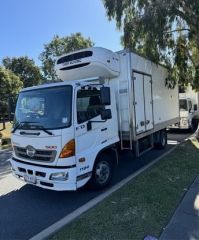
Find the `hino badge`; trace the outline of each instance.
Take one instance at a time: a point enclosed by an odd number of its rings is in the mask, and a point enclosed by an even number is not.
[[[167,69],[127,50],[114,53],[104,48],[95,47],[81,50],[58,57],[56,64],[57,77],[63,81],[23,89],[19,94],[16,107],[14,123],[12,133],[13,157],[10,159],[14,176],[36,186],[59,191],[66,190],[76,190],[89,182],[98,189],[104,187],[109,183],[118,160],[117,149],[134,149],[136,157],[143,153],[140,149],[140,142],[147,141],[149,150],[153,147],[164,148],[167,143],[166,126],[179,122],[179,110],[178,87],[171,89],[165,88],[165,80],[167,76]]]

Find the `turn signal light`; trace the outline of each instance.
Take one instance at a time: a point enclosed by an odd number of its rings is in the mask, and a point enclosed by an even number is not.
[[[65,144],[60,154],[59,158],[67,158],[75,155],[75,140],[74,139],[70,140],[67,144]]]

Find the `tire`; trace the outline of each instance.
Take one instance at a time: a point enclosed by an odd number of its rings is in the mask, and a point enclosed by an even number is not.
[[[166,130],[162,130],[157,133],[159,135],[158,137],[158,141],[155,143],[154,144],[155,148],[158,149],[164,149],[166,147],[167,143],[167,134]]]
[[[193,120],[190,125],[188,130],[190,133],[194,132],[194,127]]]
[[[198,121],[196,119],[192,119],[191,125],[190,126],[189,131],[192,133],[196,131],[198,127]]]
[[[92,176],[90,183],[90,186],[95,189],[101,189],[107,186],[110,182],[112,178],[113,174],[113,165],[111,161],[110,156],[107,154],[101,154],[96,161],[93,169]]]

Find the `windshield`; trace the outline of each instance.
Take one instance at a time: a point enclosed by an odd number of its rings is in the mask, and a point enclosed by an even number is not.
[[[180,110],[183,111],[188,111],[187,102],[187,100],[185,99],[180,99],[179,102]]]
[[[14,127],[19,126],[18,128],[24,128],[26,125],[26,128],[34,128],[37,126],[47,129],[55,129],[69,127],[71,124],[71,119],[72,97],[72,86],[61,86],[59,87],[49,88],[26,91],[20,93],[18,99],[15,114]],[[25,125],[19,123],[26,123]]]

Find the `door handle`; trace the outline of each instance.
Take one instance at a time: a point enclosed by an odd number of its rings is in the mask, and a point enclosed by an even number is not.
[[[145,125],[145,121],[140,121],[140,125],[143,126]]]
[[[147,126],[150,122],[150,120],[146,120],[146,124]]]

